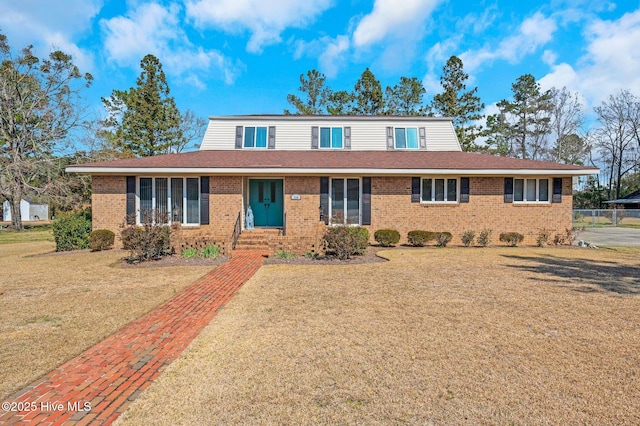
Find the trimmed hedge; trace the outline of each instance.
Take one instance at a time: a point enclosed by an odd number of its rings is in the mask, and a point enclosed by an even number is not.
[[[499,236],[499,240],[506,243],[507,245],[511,247],[515,247],[524,240],[524,235],[516,232],[504,232],[506,233],[501,233]]]
[[[329,227],[325,233],[324,240],[327,246],[327,252],[341,259],[348,259],[354,255],[360,255],[365,253],[367,249],[369,240],[369,232],[366,228],[346,225],[335,226]]]
[[[475,238],[475,231],[471,230],[468,230],[463,233],[461,240],[466,248],[470,246],[473,245]]]
[[[400,241],[400,234],[398,231],[391,229],[381,229],[374,232],[374,238],[379,245],[385,247],[389,247],[396,244]]]
[[[62,212],[57,214],[52,226],[53,230],[54,240],[56,244],[56,251],[69,251],[89,248],[89,238],[91,231],[91,213],[88,208],[80,212]]]
[[[89,237],[89,246],[92,251],[99,251],[111,249],[113,247],[115,240],[115,233],[109,230],[102,229],[92,231]]]
[[[428,231],[420,230],[413,230],[408,232],[407,237],[409,244],[415,247],[423,247],[429,242],[435,239],[437,233]]]

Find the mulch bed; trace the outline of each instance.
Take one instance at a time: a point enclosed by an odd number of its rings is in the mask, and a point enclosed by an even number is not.
[[[331,256],[321,256],[317,258],[308,258],[301,256],[289,259],[282,259],[271,256],[263,263],[268,264],[280,264],[303,265],[341,265],[364,264],[384,262],[387,260],[376,255],[377,252],[383,249],[382,247],[370,246],[364,255],[353,256],[352,258],[345,260],[341,260]]]

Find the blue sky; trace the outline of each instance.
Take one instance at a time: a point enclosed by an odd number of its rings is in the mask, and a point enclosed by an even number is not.
[[[109,95],[113,89],[127,89],[135,84],[141,58],[149,52],[157,56],[163,64],[173,94],[181,110],[192,109],[198,116],[271,113],[280,113],[287,107],[286,94],[298,91],[299,75],[314,67],[324,73],[331,88],[351,90],[362,71],[368,66],[384,86],[396,84],[401,76],[421,78],[429,99],[440,90],[438,80],[444,63],[452,55],[459,56],[490,113],[499,100],[511,97],[511,84],[522,74],[532,73],[545,88],[565,86],[581,94],[588,111],[623,87],[640,96],[640,1],[549,0],[545,2],[438,0],[197,0],[174,1],[120,0],[0,0],[0,28],[15,50],[33,43],[38,56],[45,56],[55,47],[73,55],[81,70],[92,73],[96,82],[84,95],[90,108],[102,114],[100,98]]]

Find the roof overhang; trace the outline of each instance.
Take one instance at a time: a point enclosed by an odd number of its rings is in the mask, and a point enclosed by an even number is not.
[[[307,168],[258,167],[246,168],[195,168],[191,167],[177,168],[166,167],[146,168],[120,167],[94,167],[70,166],[64,169],[68,172],[96,175],[241,175],[294,175],[301,176],[318,175],[356,175],[389,176],[440,175],[489,176],[580,176],[598,174],[600,170],[593,168],[564,170],[552,169],[417,169],[330,168],[317,169]]]

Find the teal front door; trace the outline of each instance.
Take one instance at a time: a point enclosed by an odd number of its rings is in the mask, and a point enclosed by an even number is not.
[[[254,214],[254,222],[255,226],[272,227],[281,227],[283,224],[283,179],[249,179],[249,202]]]

